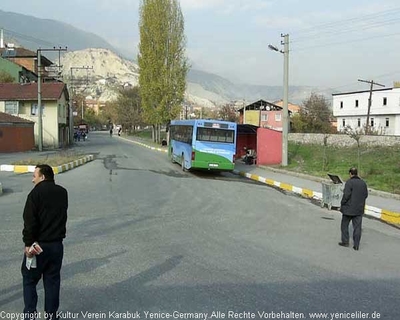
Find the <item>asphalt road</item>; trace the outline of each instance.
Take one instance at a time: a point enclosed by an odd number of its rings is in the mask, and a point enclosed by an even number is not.
[[[97,156],[93,162],[56,176],[57,182],[69,189],[70,204],[68,226],[62,275],[61,309],[65,319],[83,319],[90,315],[110,319],[120,316],[139,315],[141,319],[150,319],[148,312],[156,312],[160,316],[170,313],[172,319],[191,319],[195,316],[205,319],[204,312],[210,318],[213,311],[216,319],[234,319],[235,313],[246,319],[263,317],[269,319],[285,314],[287,319],[296,319],[296,313],[310,319],[309,313],[320,312],[342,313],[342,317],[354,315],[353,319],[372,318],[373,312],[380,314],[380,319],[400,319],[400,254],[400,231],[374,220],[364,219],[360,252],[337,246],[340,237],[340,214],[319,207],[306,200],[228,173],[215,176],[203,173],[182,172],[179,165],[170,163],[166,154],[150,150],[102,133],[92,133],[87,141],[77,145]],[[0,267],[0,318],[23,311],[20,267],[22,259],[22,211],[27,194],[32,187],[30,174],[17,175],[6,172],[0,172],[5,194],[0,197]],[[43,312],[43,290],[40,284],[38,310]]]

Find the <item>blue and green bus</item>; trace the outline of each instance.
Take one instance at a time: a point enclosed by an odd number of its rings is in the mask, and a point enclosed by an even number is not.
[[[203,169],[221,171],[232,171],[234,167],[236,148],[236,140],[237,124],[232,122],[216,120],[207,120],[198,119],[194,120],[175,120],[171,121],[169,135],[169,156],[172,162],[176,162],[182,165],[182,170],[199,169]]]

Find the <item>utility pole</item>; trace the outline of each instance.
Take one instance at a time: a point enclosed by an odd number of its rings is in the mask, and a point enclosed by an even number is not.
[[[284,66],[283,96],[282,119],[282,155],[281,166],[288,166],[288,130],[289,126],[288,111],[288,99],[289,77],[289,34],[281,34],[282,40],[280,44],[284,46],[284,50],[279,50],[277,47],[270,44],[268,47],[270,50],[279,52],[284,55]]]
[[[59,47],[59,48],[54,47],[51,49],[43,49],[41,48],[37,49],[37,60],[38,84],[37,89],[38,87],[38,101],[37,105],[38,111],[38,147],[39,151],[43,151],[43,122],[42,117],[43,117],[42,113],[41,98],[41,85],[42,81],[41,74],[42,73],[41,68],[41,52],[44,51],[67,51],[67,47],[63,48]]]
[[[72,143],[73,139],[74,130],[73,113],[73,70],[86,70],[93,69],[93,66],[89,67],[90,66],[83,66],[81,67],[70,67],[70,90],[69,113],[70,117],[69,115],[70,139],[70,144]],[[82,120],[83,118],[83,103],[82,105]]]
[[[289,34],[280,34],[284,39],[282,43],[284,46],[283,52],[284,56],[284,67],[283,100],[283,106],[282,113],[283,111],[282,120],[282,161],[281,166],[288,166],[288,129],[289,125],[288,120],[288,98],[289,76]]]
[[[369,133],[369,128],[370,126],[369,121],[370,115],[370,111],[372,104],[372,98],[373,86],[376,85],[383,87],[385,87],[386,86],[375,82],[372,79],[371,81],[358,79],[359,82],[364,82],[370,84],[370,90],[368,102],[367,118],[366,123],[366,127],[365,134],[368,135]]]

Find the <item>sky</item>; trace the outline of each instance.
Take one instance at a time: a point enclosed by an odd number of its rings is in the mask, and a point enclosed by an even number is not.
[[[396,0],[359,0],[355,1],[343,0],[190,0],[180,0],[181,9],[185,20],[185,33],[187,40],[187,55],[193,68],[219,75],[233,82],[262,85],[283,85],[284,54],[267,49],[269,44],[283,50],[281,34],[289,34],[289,85],[302,85],[326,87],[341,91],[368,89],[368,84],[360,82],[357,79],[372,80],[391,88],[393,81],[400,81],[400,3]],[[66,1],[48,0],[0,0],[0,10],[31,15],[40,18],[52,19],[65,22],[85,31],[92,32],[102,37],[114,46],[136,52],[140,41],[138,25],[140,0],[70,0]]]

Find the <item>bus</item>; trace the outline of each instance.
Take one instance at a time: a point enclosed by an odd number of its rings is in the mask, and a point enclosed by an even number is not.
[[[198,169],[202,169],[220,171],[232,171],[234,167],[236,148],[236,140],[237,124],[233,122],[214,120],[208,120],[197,119],[193,120],[175,120],[171,121],[169,132],[169,156],[172,162],[176,162],[182,165],[182,170]]]

